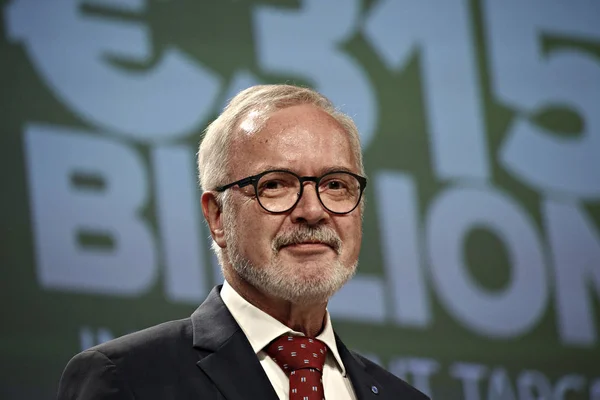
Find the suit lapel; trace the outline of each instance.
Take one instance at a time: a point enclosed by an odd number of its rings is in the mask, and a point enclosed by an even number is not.
[[[220,296],[220,286],[213,289],[205,301],[192,315],[193,337],[193,345],[199,353],[201,359],[197,362],[198,366],[210,379],[227,400],[261,399],[272,400],[279,399],[245,335],[223,302]],[[380,400],[391,399],[379,382],[368,372],[365,363],[349,351],[336,334],[336,342],[340,355],[353,386],[357,400]],[[377,388],[377,394],[373,392],[373,387]]]
[[[378,382],[367,372],[365,364],[348,350],[336,334],[336,342],[340,356],[344,364],[346,371],[349,376],[356,395],[357,400],[382,400],[388,398],[379,382]],[[373,390],[373,386],[377,391],[377,395]]]
[[[221,393],[229,400],[258,399],[267,399],[278,400],[277,396],[248,340],[224,304],[219,294],[221,286],[213,289],[203,304],[192,314],[193,336],[193,345],[203,356],[197,364],[202,371],[209,377]]]

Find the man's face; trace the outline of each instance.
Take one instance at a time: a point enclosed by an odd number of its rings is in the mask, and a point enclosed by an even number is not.
[[[230,200],[223,212],[225,236],[227,247],[225,251],[235,271],[246,281],[264,293],[293,302],[324,302],[354,274],[358,258],[362,234],[360,206],[349,214],[337,215],[329,213],[318,200],[314,183],[307,182],[301,199],[293,209],[283,214],[275,214],[265,211],[259,204],[251,185],[241,189],[235,187],[229,194]],[[267,122],[257,133],[252,131],[255,116],[251,115],[240,123],[243,132],[233,140],[231,151],[232,159],[230,170],[232,181],[273,169],[289,170],[300,176],[320,176],[329,171],[339,169],[360,173],[353,153],[348,136],[333,118],[321,110],[311,105],[298,105],[271,113]],[[294,244],[280,246],[290,242]]]

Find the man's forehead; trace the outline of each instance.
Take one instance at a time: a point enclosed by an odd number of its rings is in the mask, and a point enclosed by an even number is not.
[[[318,170],[338,168],[356,170],[357,161],[353,152],[350,137],[337,120],[319,108],[313,105],[304,104],[268,112],[264,110],[251,110],[239,123],[230,143],[231,166],[237,171],[230,171],[237,177],[240,168],[256,172],[260,165],[273,166],[283,169],[296,170],[311,159],[319,158]],[[327,153],[327,158],[322,154]]]
[[[256,133],[262,129],[264,125],[268,118],[269,113],[265,110],[253,109],[244,116],[240,120],[237,131],[243,136],[247,136],[252,135]],[[234,135],[234,138],[238,135]]]
[[[312,131],[315,133],[323,133],[328,136],[343,132],[345,130],[336,119],[323,110],[316,106],[311,104],[299,104],[279,109],[271,110],[264,108],[255,108],[248,112],[238,123],[237,129],[233,136],[232,141],[246,141],[249,139],[255,139],[264,138],[268,136],[277,136],[291,129],[301,126],[310,126],[322,128],[318,132]],[[347,138],[344,133],[344,138]]]

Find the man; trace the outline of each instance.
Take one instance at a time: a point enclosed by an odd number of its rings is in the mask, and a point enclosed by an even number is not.
[[[362,234],[363,192],[366,186],[358,133],[351,119],[336,110],[328,100],[313,90],[287,85],[264,85],[250,88],[238,94],[207,129],[199,150],[200,183],[204,191],[201,200],[202,208],[225,279],[223,287],[216,287],[190,318],[163,324],[99,345],[74,357],[63,372],[58,399],[306,399],[427,399],[425,395],[370,361],[348,350],[334,333],[326,307],[329,298],[353,276],[357,265]]]

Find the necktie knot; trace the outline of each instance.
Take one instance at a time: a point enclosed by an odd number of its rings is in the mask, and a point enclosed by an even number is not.
[[[267,353],[280,367],[289,377],[293,372],[304,369],[316,370],[320,373],[322,372],[327,352],[327,347],[324,343],[317,339],[300,336],[296,336],[284,334],[269,344],[265,349]]]

